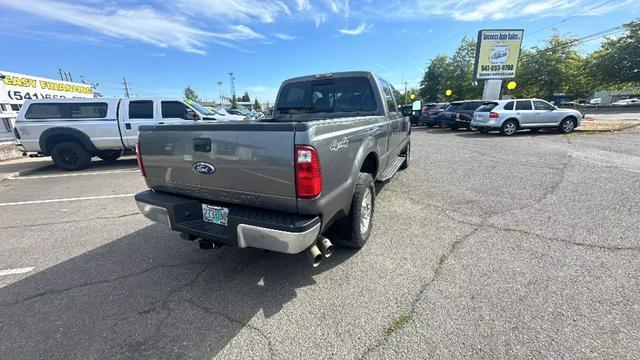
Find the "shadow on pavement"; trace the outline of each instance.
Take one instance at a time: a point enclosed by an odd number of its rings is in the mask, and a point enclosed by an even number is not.
[[[317,268],[313,268],[303,254],[293,256],[252,249],[240,249],[229,247],[208,251],[199,250],[196,244],[181,240],[172,232],[160,225],[154,224],[0,289],[0,347],[4,359],[33,359],[144,358],[148,359],[171,358],[210,358],[217,354],[242,330],[249,331],[257,342],[264,344],[266,357],[270,348],[269,340],[257,326],[247,325],[253,317],[269,318],[279,313],[286,304],[297,297],[296,289],[316,284],[312,276],[337,266],[354,254],[352,250],[340,248]]]

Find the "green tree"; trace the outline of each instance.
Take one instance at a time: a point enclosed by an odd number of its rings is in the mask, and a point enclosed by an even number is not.
[[[233,96],[232,94],[231,104],[231,108],[233,109],[237,109],[238,107],[238,103],[235,93]]]
[[[529,50],[524,50],[521,54],[516,77],[518,88],[511,93],[517,97],[538,97],[550,100],[555,93],[563,93],[577,97],[587,96],[591,88],[590,81],[584,72],[584,60],[577,51],[578,41],[554,33],[543,47],[535,47]]]
[[[246,92],[245,92],[240,99],[240,101],[245,102],[249,102],[251,101],[248,93]]]
[[[599,86],[606,88],[623,88],[635,85],[640,84],[640,18],[624,25],[625,33],[621,36],[614,39],[609,39],[602,43],[601,48],[593,52],[587,59],[585,68],[587,73],[594,81]]]
[[[420,83],[420,87],[418,92],[419,96],[427,101],[436,102],[441,100],[447,87],[446,81],[449,77],[451,72],[449,64],[449,58],[443,55],[439,55],[432,60],[424,74]]]
[[[447,79],[449,89],[453,91],[452,97],[454,100],[473,99],[479,99],[482,95],[482,87],[473,82],[473,67],[475,59],[476,41],[465,37],[461,41],[459,46],[450,60],[450,78]]]
[[[253,106],[254,110],[258,111],[261,110],[261,106],[257,98],[254,99],[254,104]]]
[[[188,87],[184,89],[184,95],[185,99],[198,102],[199,101],[200,101],[198,96],[196,92],[189,86],[186,86]]]
[[[481,98],[482,92],[482,87],[473,82],[473,66],[475,58],[476,41],[464,37],[452,57],[441,55],[434,58],[430,63],[421,81],[419,92],[420,97],[428,101],[439,101],[445,99],[445,91],[450,88],[454,94],[446,100],[473,99]]]

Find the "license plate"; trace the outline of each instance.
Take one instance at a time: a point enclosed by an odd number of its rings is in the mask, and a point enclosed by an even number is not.
[[[227,225],[228,216],[228,212],[229,212],[228,208],[203,204],[202,203],[203,220],[206,222],[212,223],[225,226]]]

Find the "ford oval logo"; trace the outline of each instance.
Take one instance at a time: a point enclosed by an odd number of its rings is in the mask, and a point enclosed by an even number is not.
[[[215,171],[215,167],[212,165],[208,163],[204,162],[195,162],[192,167],[193,171],[200,174],[209,175],[213,174]]]

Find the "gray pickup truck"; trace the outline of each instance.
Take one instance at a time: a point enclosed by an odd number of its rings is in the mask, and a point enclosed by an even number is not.
[[[371,234],[376,194],[375,182],[388,181],[397,171],[409,165],[411,123],[398,110],[392,86],[371,72],[346,72],[299,77],[285,81],[279,90],[272,118],[253,122],[200,123],[180,125],[141,126],[137,151],[139,166],[150,190],[136,194],[135,199],[141,212],[150,219],[167,225],[187,240],[198,240],[201,248],[208,249],[226,245],[257,248],[295,255],[305,250],[315,267],[334,250],[330,236],[346,245],[361,249]]]

